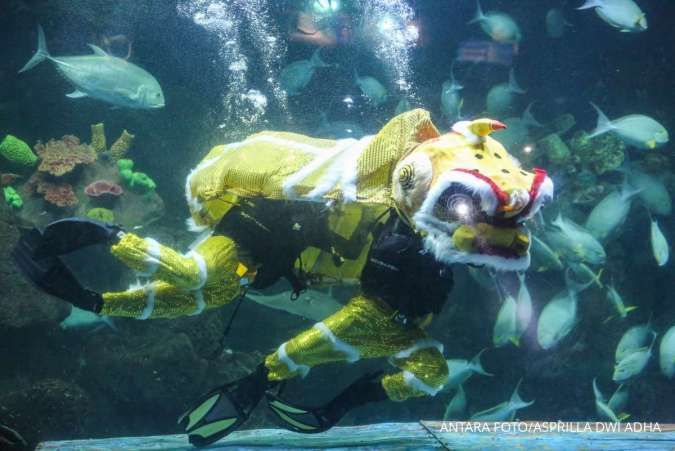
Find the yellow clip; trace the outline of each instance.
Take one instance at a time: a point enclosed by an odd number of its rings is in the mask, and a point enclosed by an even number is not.
[[[241,278],[242,277],[246,275],[248,271],[248,269],[245,265],[240,262],[237,267],[236,272],[237,276]]]

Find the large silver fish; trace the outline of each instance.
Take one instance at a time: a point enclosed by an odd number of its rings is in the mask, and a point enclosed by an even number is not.
[[[86,56],[54,57],[49,54],[43,29],[39,25],[38,30],[38,48],[35,54],[19,72],[21,73],[31,69],[43,61],[48,60],[54,63],[58,71],[75,86],[75,91],[66,96],[72,98],[91,97],[121,107],[141,109],[153,109],[165,107],[164,94],[157,80],[149,73],[143,69],[123,59],[112,56],[93,44],[88,44],[94,53]]]
[[[648,26],[647,20],[645,15],[636,3],[632,0],[586,0],[582,6],[577,8],[578,10],[595,8],[596,12],[601,19],[613,27],[617,28],[622,32],[641,32],[647,30]]]
[[[648,116],[640,114],[633,114],[621,117],[611,121],[598,106],[591,102],[592,107],[596,110],[598,117],[596,128],[589,136],[590,138],[609,132],[613,133],[626,144],[644,150],[654,149],[663,146],[669,142],[669,135],[667,129],[661,124],[654,119]]]

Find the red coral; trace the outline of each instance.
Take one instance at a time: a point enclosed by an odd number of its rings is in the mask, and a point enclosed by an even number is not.
[[[123,194],[123,190],[121,186],[113,182],[105,180],[97,180],[88,185],[84,188],[84,192],[87,196],[92,197],[111,197],[117,197]]]
[[[53,183],[47,180],[38,173],[36,173],[27,182],[26,187],[28,191],[42,195],[45,201],[53,205],[62,208],[76,206],[79,202],[71,185],[67,183]]]
[[[71,172],[76,166],[90,164],[94,162],[97,156],[95,151],[89,145],[81,144],[77,137],[70,135],[66,135],[60,140],[51,140],[44,144],[39,141],[34,147],[36,152],[42,160],[38,170],[58,177]]]

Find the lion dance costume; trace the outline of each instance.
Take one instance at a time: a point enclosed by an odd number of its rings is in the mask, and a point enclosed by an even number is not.
[[[185,192],[191,213],[190,226],[203,237],[184,255],[151,239],[127,233],[114,226],[76,219],[57,221],[43,231],[26,233],[15,253],[18,264],[44,290],[100,314],[146,319],[193,315],[237,300],[249,286],[260,290],[286,277],[298,296],[306,285],[360,281],[360,292],[340,310],[287,341],[265,358],[251,375],[212,390],[179,420],[195,445],[212,443],[240,426],[263,397],[285,426],[299,432],[319,432],[332,427],[348,410],[368,402],[389,399],[399,401],[418,396],[435,396],[449,376],[442,345],[426,334],[424,327],[443,305],[452,287],[451,263],[470,263],[507,271],[524,270],[529,266],[529,233],[523,224],[553,195],[553,183],[543,170],[527,171],[489,134],[505,126],[489,118],[455,123],[451,132],[441,136],[425,110],[413,110],[393,118],[378,134],[360,139],[328,140],[281,132],[261,132],[239,142],[213,148],[187,178]],[[348,362],[385,356],[399,371],[386,375],[370,374],[359,379],[325,405],[315,408],[291,405],[273,390],[280,382],[296,376],[305,377],[314,365],[331,362]],[[112,241],[111,253],[126,265],[148,279],[147,284],[124,291],[99,294],[80,287],[58,258],[59,253],[106,239]],[[73,283],[67,286],[53,284],[54,275]]]

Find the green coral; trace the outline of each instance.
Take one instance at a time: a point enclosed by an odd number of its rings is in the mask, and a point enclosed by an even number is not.
[[[156,188],[156,184],[147,174],[140,172],[133,172],[134,162],[129,159],[120,159],[117,163],[120,177],[125,185],[140,192],[150,192]]]
[[[110,223],[114,222],[114,214],[112,210],[105,208],[91,208],[86,214],[87,217],[104,222],[108,222]]]
[[[19,193],[12,187],[5,187],[3,190],[4,194],[5,202],[10,206],[16,209],[20,209],[23,205],[23,201]]]
[[[590,138],[585,132],[578,132],[569,142],[569,146],[572,150],[573,154],[578,157],[581,164],[589,168],[598,175],[618,168],[624,163],[625,151],[626,145],[612,133],[606,133],[596,137]]]
[[[37,161],[37,157],[26,143],[12,135],[7,135],[0,145],[0,156],[5,157],[3,158],[15,165],[25,167],[33,167]]]

